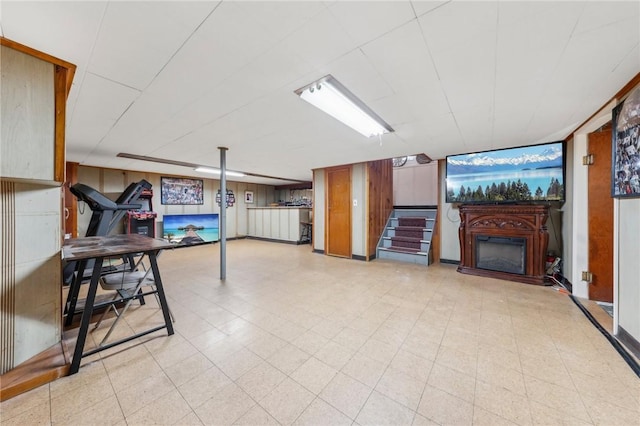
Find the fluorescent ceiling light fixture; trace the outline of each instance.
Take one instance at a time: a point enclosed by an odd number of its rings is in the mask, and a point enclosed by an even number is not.
[[[389,124],[388,124],[331,75],[328,75],[314,82],[295,91],[301,98],[350,127],[367,137],[377,136],[394,131]]]
[[[194,169],[197,172],[199,172],[217,174],[221,174],[221,170],[219,169],[210,168],[206,167],[198,167]],[[238,172],[228,171],[228,170],[225,172],[226,176],[240,177],[244,177],[246,175],[245,174]]]

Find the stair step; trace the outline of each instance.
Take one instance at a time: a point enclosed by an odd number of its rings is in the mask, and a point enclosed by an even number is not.
[[[424,217],[401,217],[399,218],[398,219],[398,225],[401,226],[422,227],[425,227],[426,223],[426,218]]]
[[[384,232],[379,241],[377,249],[377,258],[386,259],[409,263],[421,264],[428,266],[431,262],[430,248],[431,244],[431,239],[434,234],[434,227],[437,209],[395,209],[388,219]]]
[[[392,246],[390,247],[381,247],[378,249],[386,251],[392,251],[406,253],[421,255],[425,256],[428,254],[419,250],[418,250],[402,247]]]

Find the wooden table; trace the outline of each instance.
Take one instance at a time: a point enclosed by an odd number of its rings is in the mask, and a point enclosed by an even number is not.
[[[163,240],[155,239],[139,234],[125,234],[100,237],[89,237],[66,240],[63,246],[63,259],[69,262],[74,261],[78,262],[77,274],[70,288],[67,306],[67,319],[73,317],[78,299],[78,294],[83,280],[84,270],[89,260],[94,260],[93,270],[79,328],[77,341],[74,351],[69,374],[74,374],[78,372],[80,366],[81,358],[165,328],[169,336],[174,334],[169,308],[166,299],[157,263],[157,256],[160,251],[173,247],[173,245]],[[157,293],[164,319],[164,324],[111,343],[83,352],[91,318],[93,313],[95,299],[104,260],[113,257],[121,257],[139,253],[148,256],[154,278],[156,290],[152,293]]]

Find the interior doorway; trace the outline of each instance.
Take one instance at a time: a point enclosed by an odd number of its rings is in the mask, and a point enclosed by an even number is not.
[[[589,299],[604,302],[613,302],[613,200],[611,196],[611,164],[612,154],[611,147],[612,139],[610,123],[597,131],[588,135],[587,153],[593,156],[593,164],[588,167],[588,229],[589,271],[592,275],[592,280],[589,286]]]
[[[327,220],[326,227],[326,254],[341,257],[351,257],[351,166],[342,166],[329,169],[326,170],[327,192],[327,209],[326,216]]]

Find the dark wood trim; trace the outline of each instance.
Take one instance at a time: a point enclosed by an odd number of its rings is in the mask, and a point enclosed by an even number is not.
[[[459,265],[461,263],[457,260],[446,259],[440,258],[439,261],[440,263],[447,264]]]
[[[53,64],[59,67],[66,69],[65,82],[65,92],[66,90],[65,100],[68,95],[71,88],[76,69],[76,65],[40,51],[3,37],[0,37],[0,45],[6,46],[21,52]]]
[[[66,158],[65,135],[66,111],[66,105],[67,95],[66,91],[67,77],[67,69],[56,65],[55,68],[54,84],[55,96],[55,111],[54,164],[54,180],[58,182],[65,182],[65,162]]]
[[[0,401],[4,401],[23,393],[68,375],[70,364],[69,352],[64,341],[61,341],[48,349],[40,353],[4,374],[0,378]]]
[[[368,256],[357,255],[352,255],[352,259],[354,260],[365,261],[371,260],[366,257]]]
[[[279,185],[274,187],[277,190],[300,190],[311,189],[313,188],[312,183],[312,182],[308,181],[310,182],[306,182],[294,184]]]
[[[325,253],[326,252],[322,249],[313,249],[312,252],[317,254],[321,254],[324,255]]]
[[[64,216],[63,214],[64,232],[68,234],[70,233],[72,238],[77,238],[77,223],[78,215],[77,211],[78,199],[70,191],[70,187],[77,183],[78,169],[79,163],[72,162],[68,162],[65,167],[64,194],[64,206],[66,211]],[[65,218],[67,213],[68,211],[68,219]]]

